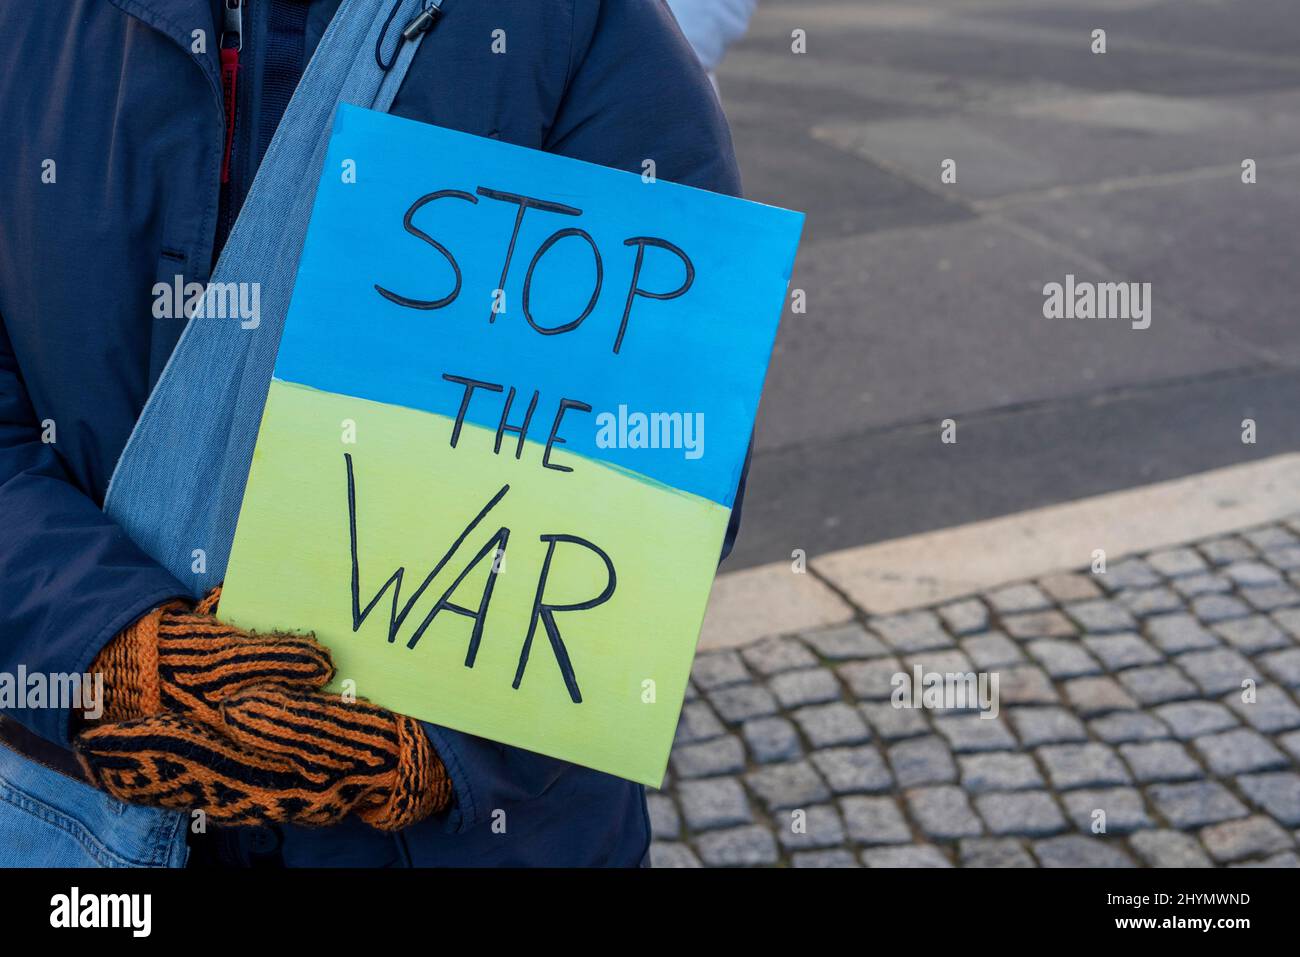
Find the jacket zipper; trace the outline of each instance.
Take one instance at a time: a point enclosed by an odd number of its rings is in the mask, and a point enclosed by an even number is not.
[[[229,183],[236,119],[238,110],[237,85],[240,53],[243,43],[243,12],[244,0],[224,0],[223,26],[220,41],[221,74],[226,125],[221,180],[223,184]]]
[[[232,183],[235,138],[239,121],[239,96],[238,77],[244,38],[244,12],[250,0],[222,0],[223,14],[219,48],[225,129],[220,178],[220,189],[217,226],[212,255],[213,268],[232,227],[236,205],[236,183]]]
[[[244,21],[250,0],[222,0],[222,26],[219,45],[220,68],[225,129],[221,167],[218,218],[212,261],[214,267],[234,225],[243,183],[240,178],[248,174],[234,168],[234,152],[237,136],[244,142],[249,142],[249,132],[241,129],[241,118],[246,125],[257,117],[241,117],[238,80],[241,53],[245,40]],[[424,0],[422,7],[403,28],[397,45],[414,40],[434,27],[442,17],[443,0]],[[381,48],[401,1],[396,0],[376,44],[376,60],[386,73],[397,56],[385,63],[381,56]]]

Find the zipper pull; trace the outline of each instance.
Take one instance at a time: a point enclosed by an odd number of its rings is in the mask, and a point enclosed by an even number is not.
[[[242,47],[242,16],[244,0],[223,0],[224,11],[223,18],[223,27],[219,45],[224,50],[231,45],[237,53]]]
[[[222,184],[229,183],[237,104],[237,77],[239,66],[239,55],[242,48],[242,16],[244,0],[223,0],[223,27],[220,39],[220,57],[226,130],[221,177]]]
[[[426,6],[406,25],[401,34],[404,40],[412,41],[435,26],[442,14],[441,7],[443,0],[429,0]]]
[[[416,40],[424,33],[433,28],[442,16],[442,0],[426,0],[423,9],[412,18],[402,30],[391,57],[385,62],[383,55],[384,43],[390,27],[404,0],[394,0],[387,18],[376,40],[375,51],[375,60],[380,69],[386,73],[390,70],[403,43]]]

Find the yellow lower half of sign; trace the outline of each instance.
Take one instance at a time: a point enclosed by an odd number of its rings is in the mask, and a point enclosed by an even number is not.
[[[506,432],[497,455],[494,431],[465,423],[453,449],[451,418],[276,381],[271,385],[221,602],[221,617],[248,629],[311,631],[330,648],[339,672],[334,685],[413,717],[546,754],[656,787],[661,783],[730,509],[719,504],[553,447],[549,461],[573,472],[542,467],[543,445],[528,441],[517,460],[515,436]]]

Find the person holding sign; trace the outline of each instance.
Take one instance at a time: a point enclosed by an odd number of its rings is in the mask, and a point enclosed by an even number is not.
[[[102,674],[105,706],[4,707],[0,727],[0,776],[18,780],[91,830],[88,843],[8,804],[0,805],[0,845],[43,849],[45,864],[228,865],[639,865],[646,859],[650,836],[643,787],[628,780],[320,691],[334,670],[328,653],[311,639],[243,630],[216,619],[218,594],[195,603],[196,589],[160,566],[100,509],[114,465],[184,326],[185,311],[166,308],[154,290],[207,282],[289,97],[341,0],[138,0],[77,5],[77,16],[50,16],[40,3],[0,8],[0,29],[17,40],[0,74],[0,106],[10,147],[0,154],[0,553],[0,673]],[[727,125],[701,66],[660,0],[569,0],[541,5],[498,0],[445,0],[415,53],[389,111],[395,116],[719,193],[739,195],[740,183]],[[203,813],[170,817],[104,801],[101,787],[133,804]],[[734,488],[724,554],[736,532],[742,495]],[[376,276],[383,288],[412,299],[421,294]],[[379,22],[391,4],[369,0]]]

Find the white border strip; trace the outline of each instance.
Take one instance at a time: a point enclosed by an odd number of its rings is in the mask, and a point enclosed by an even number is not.
[[[1006,584],[1055,572],[1090,567],[1095,549],[1104,549],[1108,564],[1128,555],[1198,541],[1276,521],[1300,513],[1300,453],[1291,453],[1178,479],[918,535],[829,553],[811,561],[813,574],[795,572],[791,563],[781,562],[720,576],[715,583],[699,646],[700,650],[735,647],[776,635],[826,627],[851,621],[855,613],[842,595],[867,614],[889,614],[943,602]]]

